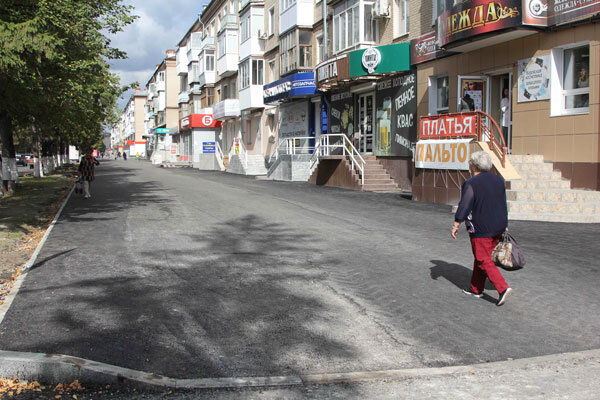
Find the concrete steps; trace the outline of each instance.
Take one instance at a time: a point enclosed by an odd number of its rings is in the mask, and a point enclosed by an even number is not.
[[[364,184],[361,189],[364,191],[385,192],[397,190],[397,185],[393,180],[381,163],[377,160],[375,156],[365,156],[364,180]],[[361,177],[357,174],[359,178]]]
[[[600,192],[588,190],[570,189],[570,181],[562,178],[560,171],[553,169],[553,163],[545,162],[542,155],[509,155],[510,161],[521,176],[521,180],[510,180],[510,190],[507,190],[507,201],[510,220],[528,220],[558,222],[600,223]]]

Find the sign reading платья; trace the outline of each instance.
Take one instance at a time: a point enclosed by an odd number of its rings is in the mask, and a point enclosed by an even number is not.
[[[464,170],[469,170],[468,162],[470,153],[469,146],[469,142],[473,139],[456,139],[454,140],[422,140],[417,143],[414,157],[415,163],[415,168],[430,169],[441,169]]]

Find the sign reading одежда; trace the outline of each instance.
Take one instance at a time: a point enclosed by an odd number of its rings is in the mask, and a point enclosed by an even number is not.
[[[422,140],[416,143],[415,160],[415,168],[433,169],[469,170],[468,162],[470,154],[469,145],[470,139],[456,139],[454,140]]]

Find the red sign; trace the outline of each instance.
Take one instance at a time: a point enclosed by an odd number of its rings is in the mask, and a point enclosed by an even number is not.
[[[521,0],[500,0],[496,1],[484,0],[472,0],[462,2],[440,15],[437,20],[438,42],[441,47],[453,42],[470,38],[474,36],[503,29],[517,27],[522,24],[521,7],[522,7]]]
[[[435,32],[431,32],[411,40],[410,47],[411,64],[413,65],[443,57],[444,56],[455,54],[451,52],[445,51],[439,48],[437,38]]]
[[[179,126],[180,130],[184,130],[192,128],[204,128],[221,127],[221,121],[215,120],[211,114],[192,114],[188,116],[180,119]]]
[[[474,113],[458,113],[454,114],[439,115],[429,116],[420,117],[419,136],[420,140],[426,139],[445,138],[477,136],[477,115]]]
[[[523,0],[523,24],[527,25],[542,26],[549,26],[556,25],[575,20],[584,17],[593,15],[600,12],[600,0],[571,0],[567,1],[563,0]]]
[[[134,145],[134,141],[130,140],[128,140],[127,139],[126,144],[132,146],[130,145]]]

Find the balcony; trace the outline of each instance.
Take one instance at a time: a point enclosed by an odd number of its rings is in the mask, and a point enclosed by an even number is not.
[[[186,46],[182,46],[177,49],[176,56],[176,70],[178,75],[183,75],[187,74],[187,66],[188,62],[187,55],[187,50]]]
[[[189,96],[187,92],[180,92],[178,98],[178,102],[179,104],[184,103],[188,103],[189,101]]]
[[[221,17],[220,21],[221,27],[219,33],[223,31],[221,30],[228,29],[238,29],[239,24],[237,15],[233,14],[225,14],[225,15]]]
[[[210,85],[214,85],[214,84],[216,80],[216,76],[215,71],[203,71],[203,72],[199,74],[199,85],[202,86]]]
[[[214,47],[215,43],[215,40],[213,36],[207,36],[202,40],[200,48],[202,50],[210,46],[210,47]]]
[[[313,25],[314,9],[313,0],[297,0],[296,3],[287,9],[282,11],[280,9],[279,26],[279,33],[280,35],[284,33],[295,26],[306,27],[310,27]]]
[[[227,99],[215,104],[213,108],[213,116],[215,119],[222,120],[230,118],[238,118],[241,114],[240,105],[240,101],[237,99]]]
[[[165,91],[165,81],[158,81],[156,84],[156,91]]]
[[[250,85],[249,87],[239,90],[239,98],[240,110],[248,110],[260,108],[264,108],[263,95],[263,85]]]
[[[198,62],[195,62],[188,65],[188,82],[190,85],[194,83],[198,83],[199,81],[199,71]]]
[[[264,53],[265,41],[260,39],[259,39],[258,35],[254,35],[256,36],[252,36],[245,41],[240,43],[239,52],[239,58],[244,59],[251,56],[258,57],[262,56]]]
[[[156,122],[156,126],[166,125],[166,112],[164,111],[159,111],[157,114]]]

